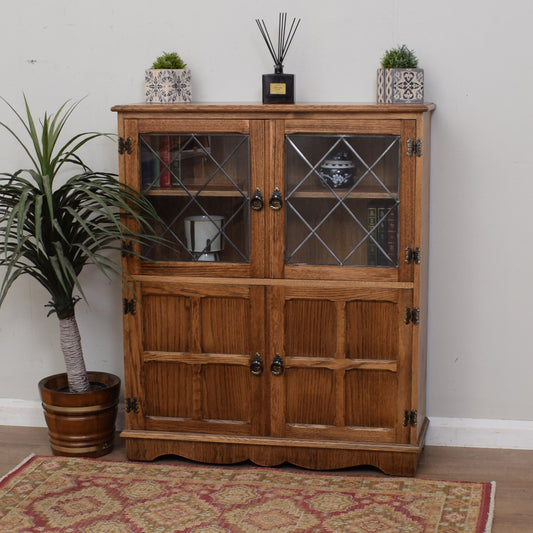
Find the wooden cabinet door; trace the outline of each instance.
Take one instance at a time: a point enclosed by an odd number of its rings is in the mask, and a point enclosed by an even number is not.
[[[265,403],[262,376],[251,374],[250,365],[255,354],[264,354],[264,288],[237,283],[180,283],[173,281],[153,281],[142,281],[140,291],[141,297],[136,314],[126,317],[125,341],[126,349],[126,397],[138,399],[138,411],[127,414],[127,429],[230,434],[239,435],[265,434],[265,419],[269,414],[259,407]]]
[[[225,118],[211,119],[169,118],[164,120],[151,118],[134,119],[125,117],[119,125],[124,137],[131,140],[128,152],[120,158],[121,175],[128,185],[137,190],[151,202],[162,220],[155,230],[170,244],[135,248],[150,261],[142,261],[135,257],[129,258],[128,271],[137,274],[160,274],[185,276],[260,277],[264,275],[264,214],[255,210],[252,202],[257,191],[263,187],[264,175],[264,121]]]
[[[365,120],[350,119],[333,121],[293,119],[277,122],[273,134],[277,142],[274,154],[274,183],[283,193],[283,209],[269,214],[269,223],[275,228],[272,259],[272,276],[278,278],[395,281],[413,281],[413,266],[405,261],[405,248],[418,245],[414,243],[416,154],[409,147],[416,135],[416,121],[395,119]]]
[[[270,336],[272,340],[272,358],[277,356],[283,366],[281,374],[271,376],[272,434],[278,437],[390,443],[405,443],[409,441],[409,428],[404,425],[404,412],[410,410],[411,348],[412,324],[405,324],[405,309],[411,305],[412,291],[405,289],[376,289],[352,288],[347,284],[306,283],[293,287],[273,287],[269,289],[268,304],[272,314]]]

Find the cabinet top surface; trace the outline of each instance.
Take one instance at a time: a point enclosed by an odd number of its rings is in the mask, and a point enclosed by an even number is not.
[[[111,108],[112,111],[120,113],[188,114],[201,113],[241,113],[255,115],[271,115],[296,116],[302,114],[385,114],[395,115],[424,113],[433,111],[436,107],[434,103],[411,104],[339,103],[276,104],[240,103],[193,103],[171,104],[155,104],[139,103],[126,105],[116,105]]]

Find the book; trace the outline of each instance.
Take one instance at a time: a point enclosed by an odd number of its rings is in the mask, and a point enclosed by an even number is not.
[[[162,188],[169,188],[171,185],[170,158],[171,157],[170,148],[170,137],[167,135],[163,135],[159,137],[159,156],[160,162],[159,185]]]
[[[390,263],[386,254],[387,228],[387,221],[386,216],[388,209],[385,205],[380,205],[377,210],[377,240],[378,244],[377,257],[377,264],[381,266],[386,266]]]
[[[398,263],[398,206],[394,206],[390,212],[387,218],[387,230],[386,247],[387,253],[390,259],[389,263],[391,267],[392,266],[396,266]]]
[[[391,207],[390,203],[373,203],[368,206],[367,211],[367,228],[370,235],[368,239],[367,250],[367,265],[372,266],[396,266],[398,255],[398,206]]]
[[[149,148],[143,145],[141,148],[141,190],[146,191],[152,186],[154,178],[154,174],[153,155]]]
[[[377,246],[375,241],[376,237],[374,234],[374,229],[376,225],[377,219],[377,208],[373,205],[369,205],[367,213],[367,229],[369,230],[369,234],[367,246],[367,266],[377,266]]]

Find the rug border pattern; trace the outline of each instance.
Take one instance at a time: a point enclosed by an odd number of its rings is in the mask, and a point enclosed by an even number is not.
[[[400,486],[404,484],[426,482],[428,487],[444,484],[460,488],[461,484],[481,487],[479,499],[479,511],[474,519],[476,523],[471,523],[472,529],[458,529],[457,531],[472,533],[490,533],[494,517],[495,495],[496,485],[494,481],[488,482],[449,481],[417,478],[410,478],[390,476],[375,476],[343,471],[341,475],[335,471],[308,471],[290,467],[286,472],[294,476],[314,477],[319,485],[327,480],[331,483],[335,476],[342,478],[350,479],[355,482],[364,484],[365,480],[380,485]],[[99,474],[99,468],[114,466],[120,468],[143,466],[146,473],[156,476],[161,476],[161,472],[170,468],[183,469],[185,465],[179,465],[163,463],[143,463],[89,458],[85,459],[51,456],[31,455],[27,457],[12,470],[0,478],[0,497],[3,489],[9,485],[17,476],[29,474],[33,465],[38,466],[52,459],[62,465],[75,464],[80,461],[93,464],[94,474]],[[196,475],[202,475],[204,471],[218,469],[223,478],[226,471],[234,474],[245,470],[260,476],[270,482],[274,488],[280,472],[278,468],[241,465],[227,466],[205,465],[196,463],[186,464],[186,468]],[[4,517],[0,514],[0,526]],[[329,529],[320,529],[320,531],[329,531]],[[0,513],[4,511],[0,507]]]

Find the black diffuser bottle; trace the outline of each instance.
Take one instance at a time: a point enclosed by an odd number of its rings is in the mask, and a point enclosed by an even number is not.
[[[290,104],[294,103],[294,74],[283,74],[283,65],[275,65],[275,74],[262,74],[262,98],[263,104],[272,104],[277,103]]]
[[[287,13],[280,13],[279,17],[278,36],[278,48],[276,52],[271,40],[269,33],[263,20],[255,19],[271,55],[275,63],[274,74],[264,74],[262,77],[262,100],[263,104],[294,104],[294,74],[283,74],[283,61],[300,22],[294,18],[287,34]]]

